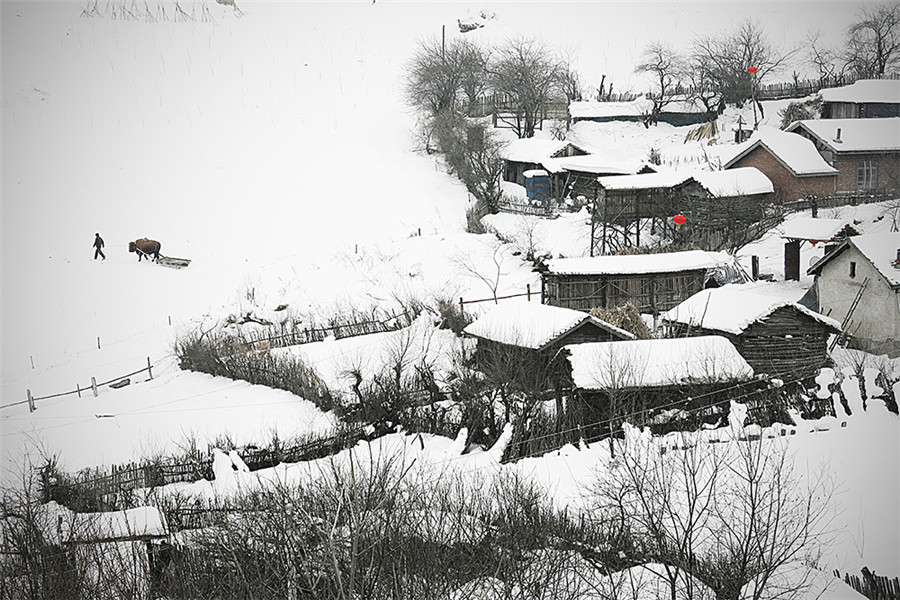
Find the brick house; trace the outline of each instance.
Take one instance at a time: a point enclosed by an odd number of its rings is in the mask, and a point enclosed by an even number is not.
[[[850,85],[825,89],[819,91],[823,101],[822,119],[844,119],[900,117],[900,80],[860,80]]]
[[[795,133],[788,133],[769,127],[761,127],[752,139],[740,145],[737,153],[723,165],[724,170],[743,167],[755,167],[764,173],[772,182],[777,199],[783,202],[796,200],[811,195],[827,197],[835,194],[838,171],[824,160],[810,140]]]
[[[787,130],[810,139],[823,159],[839,171],[836,186],[836,192],[850,192],[900,189],[900,118],[887,118],[804,120],[793,123]]]

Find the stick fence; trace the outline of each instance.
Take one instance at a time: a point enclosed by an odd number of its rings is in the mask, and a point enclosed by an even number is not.
[[[96,377],[92,376],[90,386],[82,386],[77,383],[74,390],[47,395],[38,397],[34,397],[30,389],[26,390],[27,396],[26,400],[11,403],[0,406],[0,410],[24,404],[28,404],[30,412],[36,411],[36,401],[57,398],[75,394],[80,398],[83,391],[90,389],[96,398],[98,395],[98,388],[105,386],[142,373],[147,372],[151,381],[153,379],[151,359],[147,357],[147,366],[143,368],[124,375],[118,376],[103,382],[97,384]]]

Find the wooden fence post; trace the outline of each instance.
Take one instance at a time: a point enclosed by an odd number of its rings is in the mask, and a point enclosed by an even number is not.
[[[151,362],[149,356],[147,358],[147,368],[149,376],[151,380],[153,379]]]
[[[101,349],[101,345],[100,338],[98,335],[97,340],[97,345],[98,349]]]
[[[528,283],[527,285],[526,283],[527,297],[527,301],[531,302],[531,290],[530,283]]]
[[[81,393],[80,384],[76,383],[76,391],[79,398],[81,398]]]
[[[91,379],[91,386],[93,393],[94,397],[98,396],[97,384],[96,383],[96,378],[92,376]]]
[[[30,389],[27,389],[27,399],[29,407],[30,412],[34,412],[35,411],[35,407],[33,398]]]
[[[464,314],[464,301],[462,297],[460,297],[460,313],[463,314]]]

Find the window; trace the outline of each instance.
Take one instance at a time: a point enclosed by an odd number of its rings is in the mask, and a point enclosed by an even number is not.
[[[855,278],[856,276],[856,262],[851,261],[849,264],[850,264],[850,269],[849,274],[851,278]]]
[[[875,189],[877,185],[877,168],[874,160],[862,160],[858,162],[857,179],[857,190],[868,190]]]

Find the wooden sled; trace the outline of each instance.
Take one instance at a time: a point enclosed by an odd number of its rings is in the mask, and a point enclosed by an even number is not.
[[[190,259],[170,257],[159,255],[159,258],[155,261],[162,266],[176,269],[180,269],[186,267],[190,264],[191,260]]]

